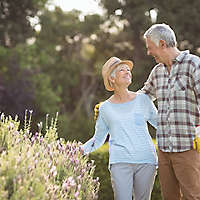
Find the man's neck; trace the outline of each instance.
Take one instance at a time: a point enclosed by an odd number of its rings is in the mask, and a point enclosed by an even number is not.
[[[165,64],[167,66],[169,73],[171,71],[172,63],[173,65],[173,60],[175,60],[175,59],[180,53],[180,52],[176,47],[174,48],[167,49],[169,50],[166,52],[166,59],[167,57]]]

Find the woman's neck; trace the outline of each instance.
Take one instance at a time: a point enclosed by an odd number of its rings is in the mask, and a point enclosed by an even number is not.
[[[111,96],[109,100],[114,103],[122,103],[130,101],[135,98],[136,94],[136,93],[133,92],[128,90],[129,89],[125,89],[121,90],[115,90],[113,95]]]

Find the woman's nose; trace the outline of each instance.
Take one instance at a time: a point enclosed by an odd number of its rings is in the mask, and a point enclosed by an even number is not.
[[[127,70],[124,72],[129,73],[130,73],[130,70],[129,69],[125,69]]]
[[[130,70],[127,70],[126,73],[127,74],[131,76],[132,74]]]

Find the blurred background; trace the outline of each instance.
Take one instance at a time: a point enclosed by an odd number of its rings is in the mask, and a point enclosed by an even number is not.
[[[128,59],[133,60],[134,64],[133,75],[133,83],[129,89],[136,91],[142,87],[155,63],[152,58],[146,55],[146,50],[144,42],[142,38],[145,30],[155,23],[167,23],[173,28],[177,36],[178,44],[179,49],[183,50],[188,49],[196,55],[200,55],[200,26],[199,22],[200,14],[200,0],[164,0],[166,1],[154,0],[81,0],[77,1],[73,0],[0,0],[0,111],[13,116],[18,115],[23,122],[25,110],[33,110],[33,129],[37,130],[37,123],[44,121],[47,113],[51,117],[55,117],[55,113],[59,111],[58,128],[59,136],[69,140],[76,140],[84,142],[92,136],[94,130],[93,109],[95,104],[108,98],[112,93],[105,91],[101,74],[101,67],[109,57],[116,56],[122,59]],[[150,128],[152,136],[155,137],[155,132]]]

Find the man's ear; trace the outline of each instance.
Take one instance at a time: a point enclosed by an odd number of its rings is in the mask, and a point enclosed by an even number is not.
[[[162,40],[160,40],[159,45],[159,47],[163,48],[167,48],[166,41]]]

